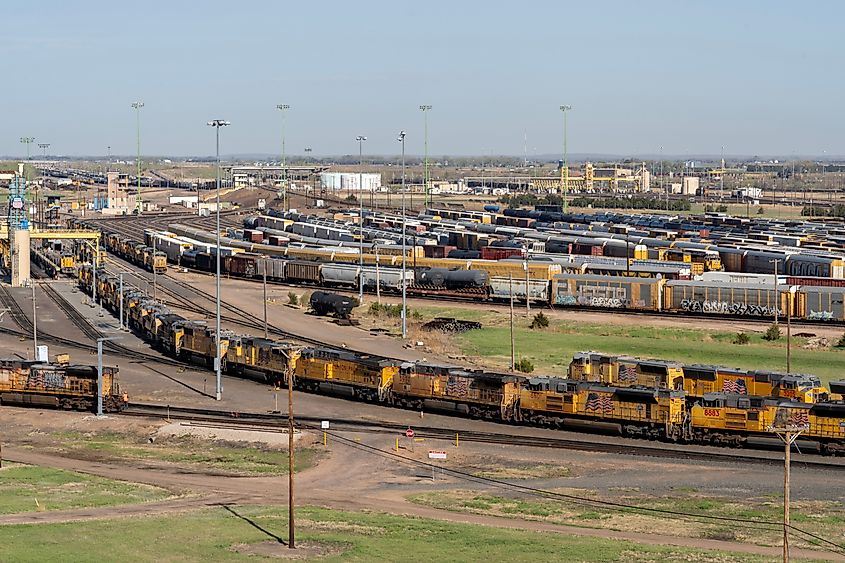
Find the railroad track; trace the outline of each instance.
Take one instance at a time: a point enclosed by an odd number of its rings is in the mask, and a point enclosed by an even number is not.
[[[732,450],[705,446],[687,447],[667,443],[662,445],[642,444],[635,439],[621,443],[602,441],[602,435],[592,435],[586,440],[490,432],[451,429],[429,426],[414,426],[415,437],[455,441],[456,434],[462,442],[542,448],[704,461],[759,463],[782,465],[782,458],[748,450],[742,453]],[[146,403],[133,403],[120,414],[128,416],[147,417],[222,424],[235,428],[250,429],[269,429],[284,430],[288,424],[286,413],[273,414],[267,413],[227,411]],[[342,430],[395,435],[403,434],[409,426],[393,422],[352,419],[331,419],[333,430]],[[793,463],[804,467],[845,471],[845,462],[812,454],[796,454],[802,457],[793,458]],[[296,416],[296,426],[301,429],[321,431],[320,423],[327,417]]]

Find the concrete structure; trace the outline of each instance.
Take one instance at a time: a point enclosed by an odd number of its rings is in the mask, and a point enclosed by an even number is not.
[[[677,182],[670,184],[670,189],[671,193],[676,194],[694,196],[698,193],[700,186],[700,181],[698,176],[685,176],[682,183]]]
[[[11,262],[11,287],[23,287],[31,277],[30,262],[30,234],[29,230],[23,229],[19,229],[10,232]]]
[[[367,191],[379,190],[381,188],[382,174],[368,173],[361,174],[353,172],[324,172],[320,174],[320,182],[322,188],[332,190]]]
[[[128,209],[129,205],[134,203],[128,194],[126,183],[121,181],[121,175],[117,172],[107,172],[107,196],[106,207],[113,210],[124,210]],[[123,175],[125,180],[127,175]]]

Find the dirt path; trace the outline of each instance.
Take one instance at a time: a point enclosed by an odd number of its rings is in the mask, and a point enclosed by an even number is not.
[[[335,451],[319,465],[297,475],[297,494],[299,503],[353,511],[366,509],[396,514],[493,527],[630,541],[640,544],[674,546],[695,549],[729,551],[775,558],[781,554],[781,549],[737,542],[585,528],[483,515],[456,513],[413,504],[405,499],[408,490],[379,491],[379,485],[383,485],[381,469],[357,456],[347,456]],[[197,472],[174,471],[166,466],[148,463],[120,464],[94,462],[38,453],[9,446],[4,451],[4,458],[12,461],[74,471],[120,480],[150,484],[187,496],[153,503],[0,516],[0,525],[51,523],[92,520],[154,514],[165,514],[225,504],[287,504],[286,477],[235,477]],[[793,557],[845,561],[845,557],[826,552],[792,548]],[[337,480],[337,475],[343,475],[342,487]]]

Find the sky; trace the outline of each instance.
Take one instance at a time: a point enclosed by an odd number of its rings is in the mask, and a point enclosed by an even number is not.
[[[563,152],[563,118],[558,106],[568,103],[568,149],[570,154],[651,155],[734,155],[845,155],[845,113],[843,109],[845,40],[841,32],[845,3],[777,1],[520,1],[290,1],[117,2],[45,0],[19,3],[5,12],[0,44],[2,66],[0,155],[25,155],[24,136],[49,144],[48,154],[75,155],[136,154],[136,117],[131,102],[144,101],[140,116],[142,155],[214,155],[214,131],[205,122],[220,118],[232,123],[221,131],[222,154],[273,154],[282,151],[282,116],[276,104],[290,104],[285,120],[286,149],[289,154],[340,155],[358,153],[357,135],[365,135],[364,154],[398,154],[397,132],[404,128],[408,155],[424,153],[424,119],[418,105],[428,103],[428,148],[432,155],[549,155]]]

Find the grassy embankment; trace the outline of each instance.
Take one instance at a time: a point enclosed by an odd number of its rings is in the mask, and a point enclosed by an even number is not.
[[[505,529],[375,513],[343,512],[311,507],[298,509],[298,546],[320,545],[329,552],[319,560],[328,563],[339,561],[494,561],[527,562],[560,560],[600,562],[621,561],[673,562],[688,561],[764,561],[764,558],[741,554],[636,544],[632,542]],[[0,526],[0,542],[3,546],[3,557],[14,561],[90,561],[93,553],[104,555],[110,560],[131,561],[240,561],[257,559],[235,551],[234,546],[286,539],[286,508],[224,507],[179,514],[174,516],[141,518],[130,521],[122,520],[46,525]]]
[[[745,542],[769,546],[780,545],[783,530],[778,524],[782,518],[782,497],[721,497],[692,488],[675,490],[671,496],[656,496],[635,489],[613,490],[603,495],[596,491],[567,489],[560,492],[594,500],[606,500],[644,508],[701,515],[706,518],[683,518],[634,510],[609,509],[557,500],[528,499],[518,496],[501,496],[470,491],[455,490],[416,494],[409,497],[412,502],[445,510],[620,531]],[[801,529],[834,541],[840,538],[845,520],[845,510],[838,501],[797,501],[793,503],[792,524]],[[817,548],[798,533],[792,533],[792,543],[795,547]],[[717,520],[724,517],[740,519],[739,522]],[[766,526],[760,522],[772,522]]]
[[[0,471],[0,514],[71,509],[108,506],[123,504],[148,502],[161,500],[171,495],[168,491],[148,485],[122,482],[99,477],[55,469],[4,462],[3,467]]]
[[[550,326],[544,329],[529,329],[535,310],[527,317],[523,307],[518,310],[515,322],[515,337],[517,357],[530,359],[537,373],[563,375],[575,352],[592,350],[613,354],[625,354],[643,357],[753,369],[786,370],[786,338],[768,342],[761,337],[767,325],[761,325],[758,333],[749,333],[749,344],[734,344],[735,332],[694,328],[699,319],[689,318],[689,328],[653,327],[631,324],[598,323],[551,319]],[[422,307],[417,309],[422,323],[436,316],[447,316],[482,322],[484,328],[467,332],[448,339],[454,348],[452,352],[466,355],[489,367],[506,368],[510,361],[510,335],[507,309],[468,309],[437,307]],[[817,374],[823,381],[845,378],[842,367],[845,363],[845,349],[835,348],[803,349],[808,339],[796,337],[792,338],[791,372]],[[426,333],[415,332],[421,339],[426,340]],[[379,322],[388,323],[393,320],[381,318]]]
[[[43,449],[61,453],[65,456],[108,461],[129,461],[146,460],[163,462],[177,466],[190,466],[195,469],[212,469],[219,472],[243,476],[280,475],[288,473],[288,455],[286,450],[250,444],[232,444],[186,437],[175,437],[159,438],[153,443],[138,435],[106,432],[93,435],[76,432],[63,432],[55,435],[60,446],[47,446]],[[322,452],[312,448],[300,448],[296,450],[295,471],[301,471],[317,464]]]

